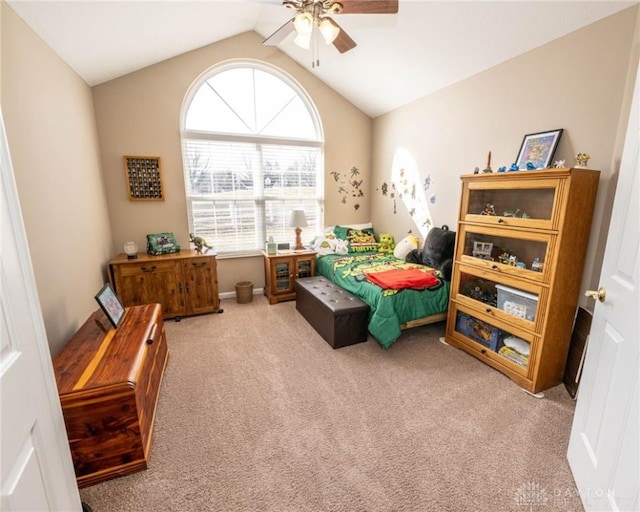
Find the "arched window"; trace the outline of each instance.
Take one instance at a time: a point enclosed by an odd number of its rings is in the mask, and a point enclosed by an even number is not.
[[[303,231],[303,243],[322,230],[324,194],[323,138],[319,118],[311,101],[299,85],[282,72],[261,63],[246,61],[237,61],[216,66],[194,84],[186,98],[181,123],[186,196],[188,208],[190,232],[202,237],[222,255],[254,253],[264,248],[265,241],[272,237],[277,242],[294,242],[294,227],[289,226],[291,210],[304,208],[308,225]]]

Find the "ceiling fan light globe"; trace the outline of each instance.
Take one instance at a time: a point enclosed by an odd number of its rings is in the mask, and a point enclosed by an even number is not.
[[[294,44],[303,49],[308,50],[310,47],[311,36],[311,32],[305,34],[301,33],[298,33],[294,39]]]
[[[311,34],[313,27],[313,18],[311,14],[307,12],[301,12],[296,15],[294,19],[294,28],[298,34]]]
[[[323,37],[327,45],[333,43],[337,37],[340,31],[340,29],[332,23],[330,19],[326,18],[319,23],[319,30]]]

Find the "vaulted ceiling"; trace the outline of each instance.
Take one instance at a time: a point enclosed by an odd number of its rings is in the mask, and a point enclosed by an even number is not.
[[[406,103],[450,85],[633,5],[638,1],[434,1],[400,0],[398,14],[342,14],[335,17],[357,44],[356,48],[344,54],[339,54],[334,47],[321,45],[319,67],[311,68],[311,52],[296,47],[291,34],[278,47],[373,118]],[[253,29],[265,38],[292,17],[292,11],[282,6],[280,0],[156,1],[53,1],[6,0],[16,13],[65,61],[90,85],[96,85],[177,55]],[[543,67],[532,71],[532,77],[545,71]]]

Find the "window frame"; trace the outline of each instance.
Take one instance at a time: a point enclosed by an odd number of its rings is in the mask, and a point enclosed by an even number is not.
[[[180,133],[183,176],[185,180],[185,195],[189,232],[194,232],[194,221],[192,204],[194,200],[202,200],[202,197],[196,198],[189,193],[187,182],[188,171],[185,144],[190,140],[260,144],[275,146],[301,146],[319,149],[319,159],[316,177],[316,193],[314,198],[316,209],[314,216],[317,220],[316,226],[309,226],[306,230],[315,228],[319,232],[323,229],[324,219],[324,181],[325,177],[324,158],[324,149],[325,143],[321,120],[314,103],[301,85],[291,76],[279,68],[260,61],[249,59],[234,59],[217,64],[203,72],[193,83],[184,98],[180,117]],[[269,135],[242,134],[202,130],[188,130],[185,126],[188,113],[194,98],[207,81],[216,75],[236,68],[248,68],[270,74],[290,87],[297,95],[305,107],[313,124],[316,138],[281,137]],[[246,198],[253,201],[257,210],[261,212],[263,220],[261,228],[266,234],[266,224],[265,203],[270,200],[286,200],[286,196],[282,194],[276,197],[269,197],[263,190],[259,197]],[[223,251],[218,253],[220,258],[230,258],[260,255],[260,248],[252,248],[247,250]],[[211,244],[215,246],[215,240],[208,240]],[[264,176],[264,169],[260,169],[262,176]]]

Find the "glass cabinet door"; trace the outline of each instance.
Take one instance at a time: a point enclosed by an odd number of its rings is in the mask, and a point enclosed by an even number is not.
[[[297,261],[297,278],[304,278],[311,277],[314,275],[312,266],[313,262],[311,259],[301,259]]]
[[[546,276],[547,268],[545,264],[549,253],[549,247],[553,239],[552,235],[525,231],[509,230],[502,230],[498,228],[461,225],[458,242],[456,259],[461,262],[481,266],[496,271],[537,281],[543,281]]]
[[[452,283],[451,294],[453,299],[457,302],[481,311],[489,317],[495,317],[511,323],[521,328],[534,332],[544,304],[544,299],[546,295],[542,286],[513,279],[505,278],[492,272],[483,271],[467,265],[460,265]]]
[[[275,262],[274,266],[275,272],[275,277],[274,281],[275,289],[278,292],[287,291],[291,290],[291,279],[292,271],[291,266],[292,264],[290,260],[282,260]]]
[[[554,229],[558,221],[557,209],[559,182],[555,179],[524,181],[518,181],[517,185],[507,179],[499,180],[491,180],[465,183],[463,189],[463,202],[461,212],[461,220],[488,223],[508,226],[531,227],[545,229]]]
[[[470,310],[455,308],[455,324],[453,328],[455,335],[462,338],[466,344],[476,347],[482,353],[517,371],[521,375],[526,376],[532,364],[531,358],[534,336],[502,322],[496,319],[486,320],[481,315],[477,315]]]

